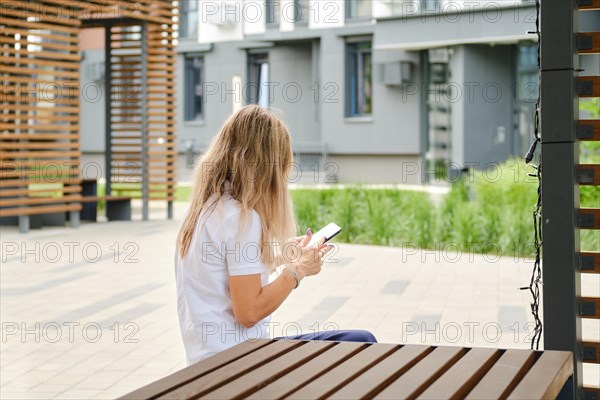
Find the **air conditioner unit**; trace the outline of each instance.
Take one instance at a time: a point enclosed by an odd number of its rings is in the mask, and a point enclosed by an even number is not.
[[[400,86],[407,83],[412,83],[414,79],[413,76],[414,63],[410,61],[396,61],[394,62],[379,63],[378,66],[379,74],[378,83],[390,86]]]
[[[218,4],[219,9],[216,13],[212,13],[207,16],[207,22],[210,24],[221,27],[230,27],[234,25],[241,20],[241,11],[238,3],[234,1],[223,1]]]

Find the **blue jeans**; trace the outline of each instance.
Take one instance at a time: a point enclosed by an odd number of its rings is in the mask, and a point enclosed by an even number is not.
[[[350,342],[359,342],[378,343],[374,335],[368,331],[364,330],[333,330],[331,331],[324,331],[292,336],[279,337],[275,339],[307,340],[331,341]]]

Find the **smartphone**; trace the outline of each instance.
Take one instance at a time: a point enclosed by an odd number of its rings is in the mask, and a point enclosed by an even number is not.
[[[326,226],[317,232],[313,234],[308,246],[312,246],[318,242],[321,238],[325,237],[325,243],[334,237],[341,232],[342,228],[335,223],[331,223]]]

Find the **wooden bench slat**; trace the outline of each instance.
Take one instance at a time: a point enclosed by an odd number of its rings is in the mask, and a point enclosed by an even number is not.
[[[301,341],[279,340],[272,343],[257,351],[242,357],[226,365],[192,381],[172,391],[158,397],[161,399],[181,399],[196,398],[217,387],[233,380],[246,373],[259,367],[263,364],[305,343]]]
[[[556,398],[567,380],[573,373],[573,358],[571,352],[544,351],[537,361],[518,384],[516,388],[509,394],[508,399],[517,400],[540,399],[552,399]]]
[[[481,400],[505,398],[509,392],[513,390],[518,382],[522,379],[526,372],[536,360],[537,353],[532,350],[510,349],[505,351],[500,358],[467,396],[466,399],[473,400]]]
[[[253,341],[246,341],[241,343],[215,355],[174,373],[134,391],[120,398],[122,399],[152,399],[164,394],[169,391],[217,369],[250,353],[270,344],[269,340],[264,339]]]
[[[364,399],[373,397],[373,395],[382,390],[391,382],[396,379],[433,350],[432,347],[420,345],[405,345],[399,350],[393,353],[388,357],[383,360],[331,395],[328,399],[332,400],[335,399],[341,400],[353,398],[358,399]]]
[[[434,381],[465,354],[465,349],[460,347],[438,347],[430,353],[412,368],[393,382],[385,389],[374,397],[376,399],[387,399],[392,400],[410,398],[414,398],[424,391],[428,385]]]
[[[483,375],[491,368],[494,363],[500,356],[500,350],[491,348],[472,348],[447,371],[427,388],[418,398],[421,399],[457,399],[464,398],[467,393],[472,389]]]
[[[248,395],[247,399],[270,399],[281,398],[317,377],[360,351],[367,346],[365,343],[348,342],[342,345],[338,344],[305,364],[276,380],[258,391]]]
[[[108,195],[110,196],[83,196],[80,201],[80,202],[84,203],[91,202],[97,202],[102,200],[107,201],[124,201],[131,200],[131,197],[125,196],[114,196]]]
[[[203,398],[234,399],[239,399],[244,398],[249,394],[266,385],[325,351],[329,348],[334,346],[336,342],[315,341],[311,341],[278,358],[259,367],[245,375],[206,394]]]
[[[26,207],[9,208],[5,209],[0,209],[0,217],[4,217],[26,215],[32,215],[52,213],[56,213],[70,211],[78,211],[82,208],[81,204],[77,203],[70,203],[72,204],[34,206]]]
[[[375,364],[400,348],[399,345],[389,344],[379,344],[375,345],[370,345],[358,353],[299,389],[285,398],[290,399],[319,399],[327,396],[337,390],[342,386],[353,379],[359,374]]]

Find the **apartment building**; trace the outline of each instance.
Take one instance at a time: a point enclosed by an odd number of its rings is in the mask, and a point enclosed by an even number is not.
[[[255,103],[281,110],[292,132],[299,181],[306,182],[416,183],[434,181],[434,177],[446,174],[453,176],[463,168],[484,168],[513,156],[523,155],[532,139],[534,103],[537,97],[537,36],[527,32],[535,30],[535,5],[533,1],[510,0],[195,0],[180,0],[177,72],[177,124],[178,148],[183,154],[187,147],[201,153],[229,114],[245,104]],[[598,69],[598,58],[593,58],[590,67]],[[581,21],[593,28],[596,21]]]

